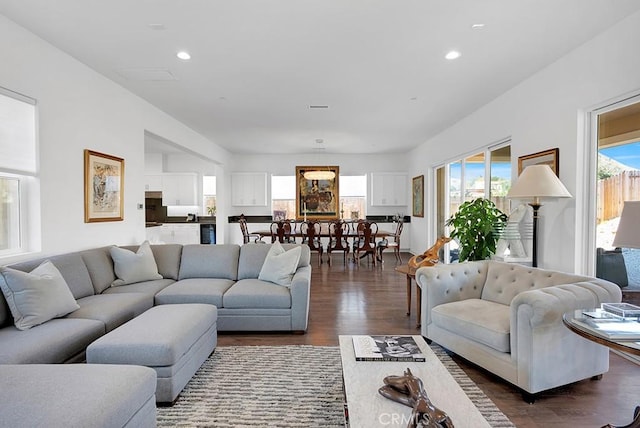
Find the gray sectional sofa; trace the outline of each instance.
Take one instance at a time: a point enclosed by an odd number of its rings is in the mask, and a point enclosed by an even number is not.
[[[66,283],[78,308],[69,314],[23,330],[17,328],[4,295],[0,292],[0,426],[95,427],[155,427],[155,404],[159,382],[152,368],[133,365],[103,364],[59,364],[85,361],[87,347],[98,339],[156,305],[171,305],[192,303],[211,304],[217,306],[217,329],[240,331],[307,331],[311,270],[309,249],[307,245],[284,244],[284,250],[300,247],[298,260],[287,264],[294,269],[287,286],[265,280],[261,269],[272,246],[263,244],[229,245],[184,245],[171,244],[150,246],[157,268],[156,279],[141,281],[125,285],[111,286],[117,278],[111,247],[103,247],[10,265],[15,271],[30,272],[48,260],[55,266]],[[1,287],[6,287],[4,272],[0,275]],[[137,251],[138,246],[121,248]]]
[[[170,244],[150,246],[162,279],[111,287],[116,277],[109,246],[46,258],[56,266],[66,281],[80,308],[64,317],[51,320],[25,331],[16,328],[4,296],[0,293],[0,364],[68,363],[83,360],[87,346],[98,338],[157,304],[186,303],[211,303],[218,307],[217,331],[307,331],[311,268],[309,264],[310,254],[308,246],[303,245],[297,270],[289,287],[259,280],[258,276],[271,245],[258,244],[236,245],[188,245]],[[44,259],[12,264],[12,268],[28,272],[40,265]],[[284,244],[285,249],[296,246]],[[136,251],[137,247],[124,247]]]

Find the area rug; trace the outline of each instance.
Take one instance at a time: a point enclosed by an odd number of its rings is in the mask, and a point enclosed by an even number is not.
[[[291,346],[236,346],[218,347],[188,384],[172,407],[159,407],[157,421],[160,427],[344,427],[343,394],[339,348],[302,345]],[[508,419],[439,346],[432,345],[433,350],[480,411],[493,427],[515,427]]]

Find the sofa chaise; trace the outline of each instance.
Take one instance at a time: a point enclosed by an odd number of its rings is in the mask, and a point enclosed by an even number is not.
[[[609,352],[607,348],[584,339],[569,330],[562,322],[563,313],[574,310],[599,307],[602,302],[621,302],[621,291],[617,285],[602,279],[489,260],[419,268],[416,273],[416,281],[422,289],[422,335],[457,354],[519,387],[526,401],[534,401],[535,393],[603,374],[609,368]]]

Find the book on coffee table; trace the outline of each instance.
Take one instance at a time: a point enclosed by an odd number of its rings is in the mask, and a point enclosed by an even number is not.
[[[640,322],[633,320],[626,320],[621,318],[617,319],[601,320],[597,320],[589,318],[585,318],[584,323],[589,329],[611,340],[624,341],[640,341]]]
[[[401,361],[424,362],[425,358],[412,336],[394,335],[354,335],[352,337],[356,361]]]

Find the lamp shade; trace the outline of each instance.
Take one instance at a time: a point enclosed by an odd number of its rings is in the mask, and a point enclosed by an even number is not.
[[[613,247],[632,248],[640,248],[640,201],[625,201],[624,204],[616,235],[613,242]]]
[[[512,186],[507,195],[508,198],[534,198],[535,201],[541,198],[564,198],[572,196],[563,184],[548,165],[531,165],[526,167]]]

